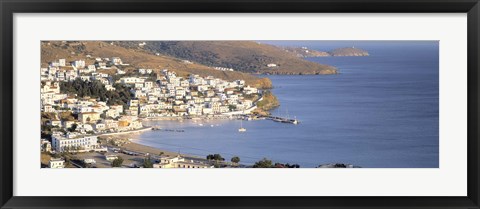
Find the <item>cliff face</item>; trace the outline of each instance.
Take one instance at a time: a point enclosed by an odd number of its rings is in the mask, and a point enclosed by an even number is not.
[[[333,50],[330,52],[328,53],[332,56],[369,56],[369,53],[366,51],[362,49],[352,47],[348,47],[346,48],[341,48]]]

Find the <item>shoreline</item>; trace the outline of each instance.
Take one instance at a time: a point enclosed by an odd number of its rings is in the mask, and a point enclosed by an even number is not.
[[[152,155],[158,156],[161,152],[165,153],[162,156],[170,157],[179,155],[179,153],[174,151],[164,149],[150,146],[141,144],[137,142],[137,140],[134,135],[136,135],[149,130],[152,130],[152,127],[148,127],[140,130],[136,130],[125,132],[121,132],[113,133],[105,135],[102,135],[102,137],[106,137],[107,140],[116,140],[127,139],[129,142],[115,147],[118,147],[126,150],[140,153],[144,154],[148,153]],[[193,158],[204,159],[204,157],[187,154],[180,153],[181,156]]]
[[[120,135],[125,134],[138,133],[150,130],[152,130],[152,127],[144,127],[144,128],[133,130],[121,132],[117,132],[101,134],[95,135],[98,137],[105,136]]]
[[[143,122],[152,121],[174,121],[193,120],[241,120],[245,118],[246,117],[251,117],[255,115],[248,113],[250,114],[238,115],[226,115],[228,114],[223,115],[205,116],[185,117],[162,117],[164,116],[158,117],[143,118],[139,119]]]
[[[205,159],[204,157],[191,155],[187,154],[184,154],[172,151],[154,147],[141,144],[137,142],[130,140],[130,143],[129,143],[119,146],[120,147],[127,150],[142,153],[149,153],[150,155],[154,155],[158,156],[159,154],[163,152],[162,156],[166,157],[170,157],[179,155],[185,157],[197,158],[201,159]]]

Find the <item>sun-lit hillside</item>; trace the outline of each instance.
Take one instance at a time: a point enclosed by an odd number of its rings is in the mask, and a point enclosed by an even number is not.
[[[334,74],[338,73],[335,67],[330,66],[308,61],[301,58],[292,53],[288,52],[281,48],[271,45],[258,43],[253,41],[146,41],[144,46],[139,47],[137,42],[117,42],[128,48],[144,50],[153,53],[163,54],[191,61],[213,67],[220,67],[231,68],[238,71],[250,73],[271,74]]]
[[[93,64],[95,61],[95,57],[120,57],[124,63],[128,63],[132,65],[124,67],[124,70],[133,70],[137,68],[167,69],[174,71],[181,76],[186,76],[189,74],[198,74],[202,76],[212,76],[231,81],[239,79],[245,80],[247,84],[258,87],[267,88],[271,87],[271,81],[267,78],[259,78],[250,74],[240,72],[220,71],[204,65],[196,63],[187,63],[180,59],[169,56],[162,55],[158,56],[140,49],[127,48],[101,41],[85,41],[83,42],[43,42],[41,48],[42,52],[41,61],[41,66],[47,66],[48,62],[64,58],[70,61],[81,59],[86,61],[87,64]],[[114,74],[106,69],[106,73]],[[92,58],[85,58],[88,54]]]

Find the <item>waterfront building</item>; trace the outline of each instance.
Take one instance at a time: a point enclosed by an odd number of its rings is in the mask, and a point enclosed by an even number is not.
[[[185,158],[178,156],[174,156],[176,157],[164,157],[160,158],[160,162],[153,165],[154,168],[213,168],[213,166],[205,163],[200,162],[196,162],[193,160],[186,160]]]
[[[56,133],[52,134],[52,146],[57,152],[72,151],[74,150],[80,152],[84,152],[92,150],[102,149],[98,144],[97,140],[97,136],[90,136],[78,135],[70,132],[64,135],[65,134],[60,133]]]

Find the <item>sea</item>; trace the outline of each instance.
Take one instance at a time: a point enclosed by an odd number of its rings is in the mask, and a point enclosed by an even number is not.
[[[274,87],[272,91],[277,97],[281,105],[272,111],[272,115],[295,118],[301,122],[297,125],[274,122],[270,120],[247,121],[233,120],[194,120],[172,121],[150,121],[145,124],[169,129],[184,130],[184,132],[150,131],[137,135],[135,139],[137,143],[180,153],[201,156],[218,153],[228,160],[235,155],[241,158],[240,163],[249,165],[264,158],[280,163],[299,164],[301,168],[314,168],[322,164],[337,163],[351,164],[365,168],[439,168],[439,43],[435,41],[272,41],[262,41],[265,43],[286,46],[294,46],[326,51],[341,47],[358,47],[368,51],[371,56],[361,57],[326,57],[304,58],[310,61],[334,66],[338,68],[340,74],[332,75],[276,75],[264,76],[271,79]],[[246,128],[247,132],[237,132],[240,127]]]

